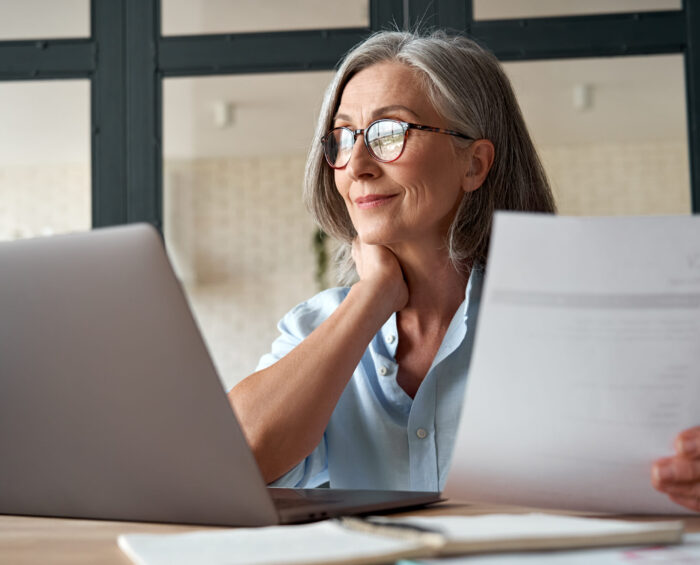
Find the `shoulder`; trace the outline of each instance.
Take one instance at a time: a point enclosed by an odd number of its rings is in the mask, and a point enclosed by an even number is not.
[[[301,336],[305,336],[310,333],[331,315],[346,297],[350,289],[349,287],[335,287],[321,292],[296,306],[286,314],[280,322],[280,329],[289,333]]]
[[[278,327],[280,334],[272,344],[270,352],[262,356],[257,366],[256,371],[269,367],[287,354],[300,343],[322,323],[327,319],[345,298],[349,291],[349,287],[340,287],[326,290],[297,305],[280,320]]]

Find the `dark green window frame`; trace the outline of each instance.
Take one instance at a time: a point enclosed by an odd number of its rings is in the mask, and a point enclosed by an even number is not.
[[[86,78],[91,80],[92,173],[92,223],[94,227],[144,221],[162,229],[162,85],[164,77],[301,71],[333,69],[345,52],[373,31],[390,27],[410,28],[418,24],[466,33],[488,47],[503,61],[683,53],[685,68],[692,213],[700,214],[700,5],[684,0],[681,10],[616,14],[474,21],[471,0],[369,0],[370,27],[187,36],[161,36],[160,28],[161,0],[91,0],[91,38],[0,41],[0,80],[32,80]]]

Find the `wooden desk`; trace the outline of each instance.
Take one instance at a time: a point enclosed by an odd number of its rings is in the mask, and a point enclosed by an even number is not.
[[[130,565],[131,561],[121,552],[116,543],[117,536],[123,533],[181,533],[203,528],[188,526],[69,519],[41,518],[0,515],[0,563],[16,565],[35,564],[70,565],[94,564],[109,565]],[[527,510],[510,508],[443,503],[421,511],[408,513],[414,515],[470,515],[500,512],[522,512]],[[700,516],[685,519],[687,532],[700,532]],[[635,520],[670,519],[666,518],[629,518]]]

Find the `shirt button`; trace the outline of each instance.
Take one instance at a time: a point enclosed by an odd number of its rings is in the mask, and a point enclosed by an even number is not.
[[[391,344],[395,341],[396,337],[392,334],[388,334],[390,335],[387,335],[386,340],[389,344]]]
[[[416,432],[417,437],[420,439],[424,439],[427,437],[428,433],[426,430],[422,428],[418,428]]]
[[[388,372],[388,368],[385,366],[381,366],[379,369],[379,371],[380,375],[385,376],[386,376]]]

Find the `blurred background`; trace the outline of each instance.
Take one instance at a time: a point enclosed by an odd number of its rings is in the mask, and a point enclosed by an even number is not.
[[[156,225],[163,231],[168,252],[182,282],[226,389],[250,373],[276,336],[276,323],[288,310],[326,285],[335,285],[331,271],[319,282],[320,247],[314,244],[316,230],[300,200],[304,165],[324,91],[332,76],[332,65],[271,72],[252,61],[250,72],[217,69],[188,71],[186,60],[176,73],[161,70],[157,58],[153,64],[156,87],[147,121],[156,128],[155,162]],[[571,57],[528,57],[527,49],[503,62],[555,191],[561,215],[686,214],[692,213],[684,52],[609,54],[603,57],[582,56],[597,51],[594,42]],[[93,31],[101,25],[96,19],[101,3],[87,0],[0,0],[0,241],[78,231],[111,223],[95,212],[109,206],[108,187],[112,173],[99,138],[100,101],[101,60],[99,47],[94,50],[94,67],[81,78],[61,71],[31,73],[30,63],[13,72],[11,48],[50,52],[74,45],[92,45]],[[371,29],[372,14],[387,14],[387,4],[365,0],[163,0],[151,3],[160,22],[161,57],[171,36],[196,48],[198,39],[225,34],[233,47],[239,34],[292,33],[299,30]],[[561,0],[476,0],[472,3],[474,26],[502,20],[540,18],[593,24],[606,14],[651,13],[683,10],[680,0],[605,0],[584,2]],[[125,172],[115,166],[115,175],[130,183],[128,158]],[[400,27],[407,22],[406,9],[392,20]],[[130,28],[125,27],[124,40],[128,49]],[[127,127],[126,154],[131,143]]]

